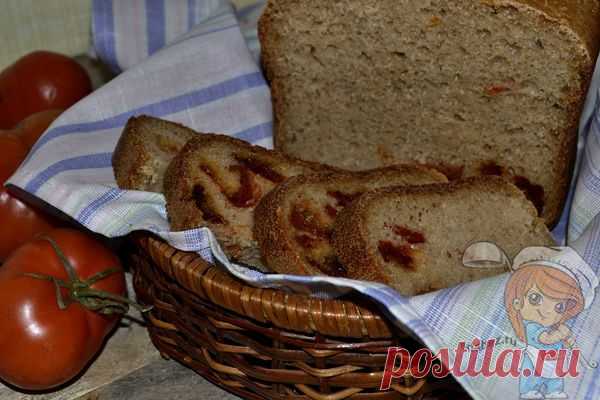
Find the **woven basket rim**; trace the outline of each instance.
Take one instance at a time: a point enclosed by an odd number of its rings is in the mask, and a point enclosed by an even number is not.
[[[366,305],[357,294],[357,300],[319,299],[305,294],[293,293],[278,289],[265,289],[252,286],[238,279],[221,267],[208,263],[197,254],[178,250],[160,238],[147,232],[137,232],[130,236],[135,246],[146,252],[168,277],[193,294],[210,301],[243,318],[247,318],[253,323],[273,325],[299,335],[323,335],[329,338],[358,338],[376,340],[380,342],[363,343],[364,347],[386,346],[392,337],[408,335],[399,327],[391,324],[374,305]]]

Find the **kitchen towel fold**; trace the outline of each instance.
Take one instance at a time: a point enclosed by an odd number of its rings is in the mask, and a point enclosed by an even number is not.
[[[118,189],[112,172],[111,156],[126,120],[133,115],[148,114],[178,122],[200,131],[225,133],[265,147],[272,147],[272,117],[270,91],[257,63],[256,21],[264,1],[237,0],[237,7],[224,0],[133,0],[129,1],[95,0],[93,4],[94,53],[120,75],[71,108],[57,119],[39,141],[9,183],[24,189],[73,217],[89,229],[110,237],[122,236],[134,230],[150,230],[181,250],[196,251],[207,259],[217,259],[236,276],[252,284],[265,287],[288,287],[320,296],[335,297],[352,290],[364,293],[386,308],[397,324],[408,327],[434,352],[444,348],[455,349],[462,342],[471,343],[472,339],[514,338],[515,334],[505,307],[505,287],[512,276],[506,275],[407,299],[385,285],[336,278],[267,275],[230,263],[224,256],[210,231],[204,228],[183,232],[169,232],[163,195]],[[566,240],[584,258],[596,274],[600,265],[600,102],[600,74],[597,70],[581,121],[578,164],[568,206],[554,234],[561,241]],[[600,305],[598,301],[567,324],[583,354],[589,360],[600,360]],[[519,376],[465,377],[456,377],[475,399],[519,399]],[[564,392],[572,399],[596,399],[600,397],[600,370],[581,364],[578,376],[564,378]]]

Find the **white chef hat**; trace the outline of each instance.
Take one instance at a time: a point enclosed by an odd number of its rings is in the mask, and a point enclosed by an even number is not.
[[[536,265],[554,268],[563,272],[574,279],[581,290],[584,300],[584,308],[588,308],[592,303],[595,297],[595,291],[599,284],[599,278],[590,266],[575,250],[569,247],[539,247],[525,247],[513,260],[511,269],[515,271],[526,266]],[[463,254],[463,266],[474,268],[507,267],[511,267],[510,262],[504,251],[494,243],[488,242],[477,242],[470,245]]]

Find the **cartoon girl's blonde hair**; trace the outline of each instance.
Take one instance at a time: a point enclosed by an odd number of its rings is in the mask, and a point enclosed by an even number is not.
[[[565,300],[571,300],[574,305],[566,310],[559,322],[562,323],[572,318],[583,310],[584,304],[584,300],[580,289],[575,280],[565,273],[557,269],[545,266],[537,265],[531,265],[520,268],[512,273],[506,286],[505,291],[505,306],[513,328],[517,336],[521,341],[526,342],[524,323],[519,311],[514,306],[514,300],[517,299],[523,304],[526,300],[526,293],[535,285],[546,296],[556,299]]]

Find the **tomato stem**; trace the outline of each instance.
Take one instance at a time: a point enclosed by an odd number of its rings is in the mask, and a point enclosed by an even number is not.
[[[59,258],[69,277],[69,281],[74,281],[79,280],[73,267],[62,250],[55,241],[51,238],[47,236],[42,236],[41,239],[48,241]]]
[[[90,288],[79,290],[73,293],[74,296],[79,299],[81,303],[88,301],[88,299],[106,301],[106,304],[113,306],[118,305],[126,307],[130,305],[137,309],[142,313],[147,312],[152,308],[151,306],[145,307],[138,304],[122,296],[114,294],[109,292],[97,290]]]
[[[74,268],[53,238],[45,237],[41,239],[48,241],[52,246],[64,267],[69,277],[68,282],[49,275],[34,273],[27,273],[23,275],[33,278],[52,282],[55,288],[57,304],[60,310],[65,310],[71,303],[76,302],[88,309],[105,315],[122,314],[127,313],[130,305],[144,313],[152,309],[152,306],[144,307],[129,299],[123,296],[106,291],[91,288],[92,285],[106,278],[111,275],[121,271],[118,267],[113,267],[99,272],[85,280],[81,280],[77,275]],[[68,290],[68,299],[64,298],[62,291],[63,288]]]
[[[89,278],[84,281],[87,286],[90,286],[103,279],[111,275],[111,274],[120,272],[120,269],[116,267],[113,267],[99,272],[95,274]]]
[[[62,294],[61,288],[59,284],[59,280],[53,277],[52,281],[55,287],[55,292],[57,300],[57,303],[60,310],[64,310],[68,307],[67,301],[66,303]]]

